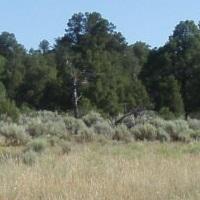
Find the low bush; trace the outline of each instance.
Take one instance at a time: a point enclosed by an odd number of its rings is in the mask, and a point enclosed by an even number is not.
[[[73,135],[76,134],[78,134],[79,131],[85,129],[87,129],[87,127],[85,123],[80,119],[77,119],[73,117],[69,116],[65,116],[63,120],[64,120],[65,126],[68,132]]]
[[[104,119],[100,114],[93,111],[93,112],[88,113],[88,114],[83,117],[83,120],[88,127],[90,127],[98,123],[103,123],[104,121]]]
[[[171,120],[167,122],[166,125],[165,129],[168,134],[169,134],[172,141],[188,141],[190,136],[191,130],[189,127],[188,123],[184,120]]]
[[[95,137],[95,135],[93,129],[89,128],[83,128],[85,129],[80,129],[74,137],[77,143],[78,142],[80,143],[85,142],[90,142],[94,141]]]
[[[103,135],[107,137],[111,138],[114,132],[113,126],[112,128],[111,125],[106,121],[103,122],[100,122],[96,123],[93,127],[95,133],[98,134]]]
[[[134,136],[136,140],[147,140],[151,141],[155,140],[157,136],[157,132],[156,128],[152,125],[148,123],[144,123],[146,124],[139,124],[134,127],[130,130],[133,135]]]
[[[117,126],[114,131],[114,133],[112,137],[113,140],[115,140],[129,142],[132,140],[131,135],[128,129],[125,125],[122,124],[122,125]]]
[[[157,132],[157,134],[156,139],[162,142],[166,142],[170,141],[170,136],[169,135],[163,128],[160,127],[156,128]]]
[[[16,124],[14,123],[9,123],[11,124],[6,123],[2,123],[0,129],[0,135],[2,135],[5,139],[5,141],[6,145],[10,145],[14,146],[19,145],[24,145],[28,142],[30,138],[26,132],[24,127]]]
[[[169,121],[162,119],[164,118],[156,117],[154,119],[153,117],[150,121],[149,119],[149,123],[156,127],[156,128],[160,128],[165,129],[168,122]]]
[[[59,136],[57,137],[63,138],[67,137],[67,130],[66,130],[64,121],[52,121],[42,122],[42,120],[41,119],[37,117],[30,120],[27,125],[27,132],[33,137],[38,137],[44,135],[55,136]]]
[[[191,132],[190,137],[196,141],[200,141],[200,130],[195,130]]]
[[[61,153],[64,154],[69,154],[71,150],[70,144],[64,141],[63,141],[59,144],[61,148]]]
[[[44,124],[42,122],[40,118],[32,118],[31,120],[30,118],[28,122],[23,121],[25,122],[22,123],[27,123],[27,132],[28,132],[30,136],[34,137],[38,137],[44,134]]]
[[[45,140],[47,139],[42,138],[38,138],[33,140],[27,145],[26,151],[30,151],[30,150],[37,153],[41,153],[44,152],[48,145],[47,141]]]
[[[23,156],[23,162],[24,164],[32,166],[36,161],[37,156],[35,152],[32,151],[28,151],[24,153]]]
[[[193,119],[189,118],[188,121],[189,127],[194,130],[200,130],[200,120],[196,119]]]
[[[64,138],[67,137],[67,133],[68,134],[66,129],[65,127],[65,123],[62,121],[57,121],[53,122],[51,121],[44,124],[44,134],[47,135],[52,136],[56,136],[60,138]]]

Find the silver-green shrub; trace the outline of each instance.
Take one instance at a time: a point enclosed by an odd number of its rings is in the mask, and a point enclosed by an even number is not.
[[[35,163],[37,158],[37,154],[35,152],[31,151],[28,151],[24,153],[22,159],[23,157],[23,163],[27,165],[31,166]]]
[[[157,128],[160,128],[165,129],[168,122],[169,121],[163,120],[165,119],[158,117],[156,117],[149,120],[150,125],[151,124]]]
[[[95,135],[93,129],[89,128],[86,128],[78,130],[77,134],[75,135],[74,136],[75,140],[80,143],[85,142],[90,142],[94,141],[95,137]]]
[[[102,123],[104,122],[104,118],[98,113],[93,111],[87,114],[88,115],[83,116],[83,120],[87,126],[91,127],[92,126],[98,123]]]
[[[26,151],[32,151],[37,153],[41,153],[47,148],[48,144],[46,140],[47,139],[42,138],[38,138],[33,140],[29,143],[28,143]]]
[[[193,119],[189,118],[188,121],[189,127],[194,130],[200,130],[200,120],[198,119]]]
[[[7,145],[24,145],[28,142],[30,138],[26,132],[24,126],[21,126],[14,123],[2,123],[0,129],[0,135],[2,135],[5,139],[6,146]]]
[[[134,136],[136,140],[146,140],[151,141],[155,140],[157,136],[157,132],[156,128],[152,125],[148,123],[143,123],[145,124],[139,124],[134,127],[130,129],[131,132]]]
[[[170,137],[169,134],[165,131],[166,130],[160,127],[158,127],[157,129],[156,127],[157,135],[156,139],[162,142],[166,142],[170,141]]]
[[[112,139],[120,141],[123,141],[128,142],[132,140],[132,139],[131,135],[127,127],[123,124],[122,124],[120,125],[119,125],[115,128],[114,133]]]
[[[200,141],[200,130],[194,130],[190,133],[190,137],[196,141]]]
[[[93,127],[95,133],[98,134],[103,135],[110,138],[113,136],[114,130],[112,126],[110,125],[108,121],[103,121],[105,122],[100,122],[96,123]]]
[[[85,123],[80,119],[77,119],[73,117],[69,116],[65,116],[63,120],[64,120],[65,125],[66,129],[71,133],[69,134],[78,134],[79,131],[85,129],[87,129],[87,127]]]
[[[171,120],[166,122],[166,126],[165,129],[168,134],[169,134],[172,141],[187,141],[189,138],[191,133],[191,129],[190,129],[188,124],[187,121],[183,120]]]
[[[65,124],[63,120],[57,121],[53,121],[49,120],[49,121],[42,122],[41,118],[37,117],[29,120],[29,122],[27,122],[26,129],[29,134],[33,137],[36,137],[44,135],[49,136],[57,136],[62,138],[67,136],[67,131],[65,127]]]

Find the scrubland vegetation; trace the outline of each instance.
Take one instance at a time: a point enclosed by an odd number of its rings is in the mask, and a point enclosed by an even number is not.
[[[6,146],[27,146],[33,148],[40,148],[39,146],[55,145],[61,141],[73,141],[79,143],[91,142],[97,140],[101,141],[108,140],[121,141],[125,142],[140,141],[181,142],[187,143],[197,141],[200,139],[200,120],[190,118],[186,120],[181,119],[165,120],[151,110],[135,118],[133,114],[125,118],[120,124],[116,125],[115,122],[116,120],[112,118],[105,118],[101,116],[101,114],[95,112],[91,112],[85,115],[81,118],[75,118],[71,115],[63,113],[64,114],[58,114],[57,112],[43,111],[33,111],[26,114],[20,114],[17,120],[14,120],[8,117],[2,115],[0,123],[0,131],[1,145]]]
[[[7,117],[1,117],[0,136],[1,140],[0,153],[0,199],[84,199],[153,199],[200,199],[200,175],[199,171],[200,163],[199,157],[200,153],[199,135],[200,129],[200,121],[196,119],[189,119],[165,120],[158,116],[152,112],[146,113],[136,118],[132,116],[126,118],[117,126],[114,125],[114,120],[104,118],[98,113],[92,112],[82,117],[82,119],[77,119],[67,114],[59,114],[55,112],[43,111],[40,111],[27,114],[21,114],[18,119],[14,121]]]

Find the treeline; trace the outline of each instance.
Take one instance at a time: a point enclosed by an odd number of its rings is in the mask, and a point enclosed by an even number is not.
[[[186,115],[199,110],[200,100],[200,27],[192,21],[185,21],[178,24],[169,39],[163,47],[152,49],[146,44],[142,42],[137,42],[133,45],[129,45],[121,33],[117,32],[115,26],[99,14],[100,13],[80,13],[73,15],[71,19],[67,23],[64,36],[60,37],[55,41],[55,45],[52,48],[47,40],[42,40],[37,50],[32,49],[28,52],[22,45],[18,43],[14,35],[3,31],[0,36],[0,112],[6,112],[16,104],[19,108],[28,107],[32,109],[41,109],[62,111],[73,110],[75,94],[81,112],[86,112],[90,110],[94,110],[111,115],[115,115],[119,113],[127,112],[134,108],[154,109],[159,112],[174,116]]]

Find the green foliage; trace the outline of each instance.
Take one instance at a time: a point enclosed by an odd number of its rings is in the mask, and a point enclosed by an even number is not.
[[[93,129],[87,128],[82,129],[78,130],[78,133],[75,135],[74,136],[75,140],[80,143],[85,142],[90,142],[94,141],[95,137],[95,135]]]
[[[27,145],[27,149],[25,150],[30,151],[32,151],[37,153],[41,153],[44,152],[47,147],[48,144],[47,143],[46,139],[42,138],[38,138],[33,140]]]
[[[0,100],[0,114],[4,114],[11,118],[15,121],[17,121],[19,117],[19,109],[16,107],[15,102],[8,99],[4,99],[6,98]]]
[[[71,152],[71,148],[69,144],[65,142],[61,141],[63,142],[60,143],[61,149],[62,154],[69,154]]]
[[[5,144],[8,145],[16,146],[21,145],[25,145],[29,140],[30,139],[28,135],[25,131],[25,130],[24,126],[21,126],[14,123],[9,123],[11,124],[6,123],[2,123],[0,129],[0,135],[4,137],[5,139]]]
[[[156,128],[152,125],[148,123],[144,123],[146,124],[139,124],[132,128],[131,127],[131,132],[134,136],[136,140],[146,140],[151,141],[155,140],[157,136],[157,132]]]
[[[85,122],[88,127],[90,127],[97,123],[101,123],[105,121],[104,120],[102,116],[100,115],[101,114],[93,111],[89,113],[86,115],[82,117],[84,118],[82,118],[84,122]]]
[[[59,115],[56,113],[44,111],[45,112],[38,112],[34,113],[34,112],[29,116],[26,115],[28,114],[21,115],[20,120],[19,118],[19,123],[24,124],[26,124],[26,129],[29,134],[33,137],[44,136],[56,136],[63,139],[67,137],[68,133],[65,125],[64,120],[61,115]]]
[[[199,119],[195,119],[189,118],[188,121],[189,127],[194,130],[199,130],[200,128],[200,120]]]
[[[6,91],[5,87],[1,81],[0,84],[0,99],[5,99],[6,97]]]
[[[47,53],[49,51],[50,45],[48,41],[46,40],[42,40],[39,45],[39,47],[43,54]]]
[[[27,129],[30,135],[34,137],[39,136],[45,135],[48,136],[57,136],[62,138],[66,136],[67,136],[67,134],[64,122],[60,121],[57,122],[51,121],[44,123],[42,122],[38,119],[32,119],[29,124]]]
[[[192,21],[185,20],[179,23],[175,28],[174,32],[172,36],[170,36],[169,41],[162,47],[158,49],[151,52],[147,63],[142,71],[141,76],[153,101],[155,105],[157,110],[159,110],[163,107],[169,107],[170,111],[174,112],[174,113],[179,115],[185,110],[187,116],[191,112],[195,111],[199,106],[199,102],[200,97],[198,92],[199,88],[200,67],[199,63],[200,37],[200,30],[198,26]]]
[[[164,79],[161,83],[160,81],[160,86],[159,90],[160,94],[159,93],[160,97],[159,108],[161,108],[164,106],[168,108],[169,108],[169,112],[172,112],[173,115],[173,113],[177,116],[179,116],[184,113],[184,107],[183,102],[177,80],[173,77],[175,76],[170,76],[166,78],[164,78]]]
[[[66,129],[68,130],[70,134],[78,134],[79,132],[79,131],[87,129],[87,127],[84,122],[80,119],[76,119],[76,118],[70,116],[66,116],[65,118],[64,116],[64,121]]]
[[[182,21],[176,26],[174,31],[164,46],[157,49],[150,49],[148,45],[142,42],[137,42],[129,46],[121,33],[116,31],[116,27],[99,13],[93,12],[91,13],[82,13],[74,14],[68,21],[64,36],[57,39],[55,46],[51,48],[47,40],[40,41],[39,49],[27,51],[17,41],[14,34],[6,32],[0,33],[0,114],[6,114],[15,120],[18,118],[18,110],[15,105],[19,107],[26,105],[32,109],[45,109],[55,111],[60,111],[73,110],[74,106],[73,101],[73,91],[74,87],[72,79],[75,76],[77,80],[77,95],[81,97],[78,102],[81,116],[92,110],[96,110],[108,116],[115,116],[121,113],[126,113],[135,108],[140,107],[148,109],[154,109],[159,112],[164,119],[170,119],[184,115],[187,117],[191,112],[197,111],[200,106],[200,27],[195,24],[194,21]],[[74,134],[77,130],[85,125],[83,122],[72,120],[71,125],[66,120],[65,124],[67,129]],[[128,127],[133,127],[135,122],[130,120]],[[56,132],[53,128],[48,128],[51,133]],[[60,122],[54,126],[60,126]],[[60,129],[64,130],[62,124]]]
[[[34,164],[35,164],[37,156],[35,152],[31,151],[26,151],[23,155],[23,163],[27,165],[32,166]]]
[[[69,66],[65,64],[66,62],[66,56],[72,64],[71,66],[75,69],[79,77],[80,86],[78,92],[80,92],[83,96],[80,101],[81,110],[90,110],[91,108],[95,108],[100,111],[112,115],[122,112],[124,103],[128,104],[128,109],[140,105],[147,106],[149,103],[148,95],[145,89],[141,82],[137,78],[137,74],[133,78],[132,73],[136,73],[136,68],[140,68],[147,56],[147,50],[148,51],[144,45],[139,43],[130,50],[121,34],[115,31],[115,27],[98,13],[86,13],[85,14],[79,13],[72,16],[67,25],[66,33],[64,37],[57,40],[56,53],[57,51],[57,60],[59,67],[62,72],[61,78],[70,85],[70,79],[69,81],[70,73]],[[86,81],[86,85],[84,86],[80,84]],[[134,62],[133,55],[137,63]],[[66,73],[65,77],[62,76]]]
[[[170,137],[172,141],[188,141],[191,133],[191,129],[189,129],[189,127],[186,121],[182,120],[175,120],[171,121],[168,121],[166,124],[165,129],[170,136]]]
[[[112,137],[114,131],[110,124],[106,121],[102,122],[100,122],[96,123],[93,127],[95,133],[98,134],[103,135],[109,138],[110,137]]]
[[[95,112],[90,113],[82,119],[78,119],[71,116],[67,115],[44,111],[39,112],[34,112],[27,114],[21,114],[18,121],[15,123],[10,119],[2,117],[0,123],[0,137],[3,139],[2,144],[15,146],[20,145],[26,145],[25,152],[30,151],[41,153],[48,147],[55,147],[60,146],[62,152],[62,144],[71,142],[84,143],[95,141],[103,142],[111,140],[129,142],[136,140],[168,142],[170,141],[175,142],[179,142],[200,141],[200,133],[199,120],[190,119],[186,120],[180,119],[166,120],[150,112],[146,112],[145,114],[132,119],[131,126],[128,126],[131,120],[128,116],[128,125],[124,121],[120,124],[116,126],[112,125],[110,121],[101,117],[101,115]]]
[[[125,125],[121,124],[123,125],[120,125],[116,127],[113,135],[112,138],[113,139],[118,141],[122,141],[129,142],[132,140],[131,135],[128,129]]]
[[[124,124],[129,128],[133,128],[131,127],[135,126],[136,122],[136,120],[134,116],[132,115],[131,115],[127,117],[123,120],[123,124]],[[119,117],[120,117],[120,116],[119,115]]]
[[[166,142],[170,141],[170,136],[164,128],[159,127],[158,129],[157,127],[157,138],[156,136],[157,140],[158,140],[162,142]]]
[[[194,130],[196,131],[192,131],[190,135],[192,139],[194,139],[196,141],[200,141],[200,130]]]
[[[167,120],[174,119],[175,119],[175,114],[171,111],[170,110],[168,107],[162,107],[160,111],[159,112],[160,116],[165,119]]]

